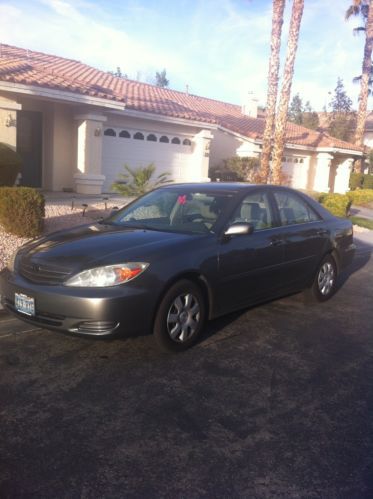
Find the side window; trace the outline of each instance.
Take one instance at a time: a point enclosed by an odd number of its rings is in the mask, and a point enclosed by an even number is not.
[[[246,196],[236,210],[230,221],[230,224],[244,222],[251,223],[254,227],[254,231],[262,230],[273,227],[273,222],[268,195],[263,192],[256,192]]]
[[[308,204],[308,203],[298,196],[290,192],[284,192],[275,192],[274,194],[280,214],[281,225],[291,225],[305,223],[319,220],[319,216],[315,212]]]

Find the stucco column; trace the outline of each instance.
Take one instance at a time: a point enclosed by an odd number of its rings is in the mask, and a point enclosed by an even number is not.
[[[336,174],[334,184],[334,192],[343,194],[349,190],[349,184],[350,174],[352,170],[353,166],[353,158],[349,158],[341,162],[337,167]]]
[[[208,175],[210,155],[210,151],[211,141],[213,136],[210,130],[206,130],[202,130],[195,136],[194,141],[195,147],[193,155],[193,166],[192,170],[194,173],[193,177],[189,180],[196,181],[206,182],[210,181]]]
[[[103,115],[87,114],[85,115],[78,115],[73,118],[78,120],[77,141],[77,168],[78,172],[74,175],[74,179],[77,193],[86,194],[100,194],[102,191],[102,186],[106,177],[102,173],[102,145],[103,129],[102,124],[108,119]]]
[[[0,96],[0,141],[6,144],[15,149],[16,149],[17,125],[17,111],[21,110],[22,106],[14,100],[10,99]]]
[[[326,153],[319,153],[316,158],[315,173],[314,179],[313,190],[320,192],[329,192],[330,188],[329,187],[329,179],[331,162],[333,158],[332,154]]]

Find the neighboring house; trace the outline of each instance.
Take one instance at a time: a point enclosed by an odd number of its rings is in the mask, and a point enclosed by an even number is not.
[[[22,184],[57,191],[71,188],[82,194],[108,192],[125,164],[135,167],[154,162],[158,173],[169,172],[174,181],[207,181],[209,167],[218,166],[225,159],[234,155],[260,157],[264,119],[257,116],[257,104],[253,98],[243,107],[143,83],[119,78],[76,61],[5,45],[0,45],[0,141],[5,142],[17,149],[23,159]],[[314,131],[289,123],[284,158],[284,172],[294,187],[323,191],[345,192],[348,188],[348,181],[353,161],[363,153],[352,144],[331,138],[328,134]]]

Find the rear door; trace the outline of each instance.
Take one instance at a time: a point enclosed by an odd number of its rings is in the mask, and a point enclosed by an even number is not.
[[[289,290],[304,287],[314,273],[318,263],[322,257],[326,250],[330,236],[330,232],[325,223],[306,200],[295,192],[285,189],[274,189],[273,195],[280,225],[278,233],[283,242],[284,258],[284,265],[286,269],[285,278]]]

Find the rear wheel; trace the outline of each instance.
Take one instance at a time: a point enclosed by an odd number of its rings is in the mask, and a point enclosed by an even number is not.
[[[328,300],[334,293],[336,289],[337,269],[336,264],[334,258],[330,255],[326,255],[319,266],[317,271],[312,285],[307,292],[308,297],[313,301],[322,302]]]
[[[193,345],[196,341],[203,327],[206,316],[206,307],[203,295],[199,287],[194,283],[188,280],[184,279],[174,284],[166,293],[161,302],[158,309],[154,325],[154,335],[160,347],[164,350],[174,352],[185,350]]]

